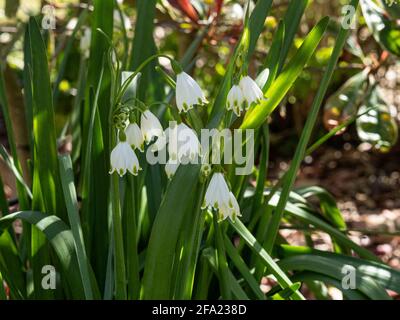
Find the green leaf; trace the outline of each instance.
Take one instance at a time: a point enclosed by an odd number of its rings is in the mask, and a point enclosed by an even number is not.
[[[327,275],[340,281],[341,281],[346,274],[343,268],[349,265],[337,260],[335,257],[330,258],[326,257],[307,254],[308,255],[302,255],[290,257],[279,261],[278,263],[280,267],[287,271],[292,270],[290,271],[304,270],[311,271]],[[354,275],[356,279],[355,283],[357,289],[372,299],[379,300],[389,300],[391,299],[383,287],[367,274],[363,274],[362,268],[354,268]]]
[[[194,192],[197,183],[200,170],[200,166],[195,166],[187,165],[185,166],[180,166],[172,181],[170,183],[166,191],[155,219],[148,244],[143,280],[143,284],[141,296],[145,299],[166,299],[170,298],[171,290],[171,273],[173,265],[175,250],[184,216],[191,213],[191,193]]]
[[[270,298],[273,300],[288,300],[296,291],[300,289],[301,285],[302,284],[297,282],[290,286],[291,287],[286,288],[275,294]]]
[[[25,197],[22,195],[29,196],[29,198],[32,198],[32,194],[30,189],[29,187],[22,176],[22,175],[19,169],[17,168],[18,164],[15,163],[14,158],[10,156],[7,152],[6,148],[2,145],[0,145],[0,154],[4,161],[10,169],[14,175],[19,186],[21,186],[24,191],[23,193],[19,191],[18,195],[22,194],[20,196]],[[21,198],[18,199],[21,201]]]
[[[290,277],[292,281],[301,281],[306,283],[310,290],[311,290],[310,286],[317,281],[321,282],[325,284],[333,286],[342,291],[344,297],[351,300],[365,300],[369,298],[358,290],[354,289],[343,290],[341,281],[327,275],[315,272],[305,271],[301,272],[296,272],[294,276]]]
[[[23,266],[19,256],[17,248],[9,232],[4,228],[3,232],[0,236],[0,271],[4,279],[10,288],[10,295],[12,299],[26,299],[26,290],[25,275],[23,271]]]
[[[33,121],[34,155],[33,164],[34,168],[33,181],[34,188],[39,186],[42,193],[35,193],[33,201],[35,206],[42,201],[44,211],[55,212],[62,219],[66,218],[66,214],[62,194],[55,191],[61,188],[58,168],[56,134],[50,82],[45,44],[42,38],[38,24],[34,18],[30,18],[25,40],[29,49],[26,68],[30,69],[33,101],[31,106],[27,107],[32,107]],[[40,195],[41,199],[36,198]]]
[[[88,62],[88,71],[84,106],[82,120],[82,150],[91,153],[91,158],[87,161],[87,155],[83,155],[81,165],[83,169],[82,177],[89,177],[88,188],[83,189],[84,199],[84,204],[82,221],[84,233],[87,237],[85,241],[88,248],[88,254],[101,290],[104,290],[107,260],[109,233],[108,216],[109,204],[107,195],[110,193],[109,158],[111,151],[110,139],[111,135],[111,126],[110,114],[114,106],[111,105],[111,69],[107,64],[109,56],[110,42],[113,38],[113,24],[114,0],[93,0],[94,10],[91,14],[91,31],[90,58]],[[89,135],[92,134],[93,142]],[[100,233],[102,237],[96,237]],[[86,162],[89,162],[89,169]]]
[[[2,300],[4,300],[2,301],[7,300],[7,296],[4,285],[3,278],[1,274],[1,271],[0,274],[0,284],[3,284],[1,285],[0,286],[0,301]]]
[[[326,17],[317,24],[307,36],[299,49],[295,55],[287,65],[277,79],[272,84],[265,94],[266,99],[253,109],[253,111],[246,115],[246,117],[241,127],[243,129],[258,128],[267,118],[279,104],[292,86],[317,47],[323,36],[329,22],[329,18]]]
[[[197,189],[193,196],[193,202],[197,201],[191,215],[185,215],[182,230],[177,248],[177,252],[181,255],[177,258],[177,263],[174,267],[174,273],[176,273],[174,299],[191,299],[195,279],[195,275],[197,266],[197,262],[200,252],[201,243],[204,229],[205,215],[201,208],[203,201],[206,187],[203,183]]]
[[[393,146],[396,144],[398,137],[398,127],[390,112],[390,110],[386,103],[381,96],[379,91],[379,87],[375,87],[367,98],[364,104],[360,108],[358,113],[362,115],[356,119],[357,133],[361,140],[368,142],[375,146],[378,149],[384,152],[388,151]]]
[[[392,268],[382,263],[375,261],[371,261],[350,256],[313,249],[306,247],[302,247],[283,245],[278,248],[280,256],[288,257],[297,256],[303,256],[308,255],[313,256],[315,255],[324,257],[335,260],[339,263],[353,266],[364,276],[370,277],[385,288],[400,293],[400,271]]]
[[[78,202],[74,182],[72,163],[70,156],[60,156],[60,171],[63,191],[65,196],[69,221],[74,239],[75,246],[81,278],[82,281],[86,299],[91,300],[94,298],[91,286],[89,274],[89,262],[86,254],[80,219],[78,206]]]
[[[130,64],[130,70],[134,70],[140,66],[145,60],[157,52],[157,50],[153,35],[154,27],[154,22],[156,11],[156,0],[136,0],[137,18],[135,26],[135,35],[133,39],[132,50]],[[151,62],[143,71],[142,79],[140,83],[139,98],[143,99],[149,91],[149,89],[158,88],[159,80],[154,69],[157,64],[156,62]],[[163,98],[162,90],[154,90],[154,94],[159,101]]]
[[[229,274],[230,271],[226,257],[224,240],[223,237],[224,224],[218,222],[218,217],[216,213],[214,213],[212,222],[213,222],[215,242],[216,252],[215,250],[216,255],[217,271],[218,276],[221,295],[222,299],[227,300],[231,299],[231,292]]]
[[[255,49],[257,41],[264,27],[266,19],[271,8],[273,0],[258,0],[250,17],[249,25],[250,37],[248,55],[249,60]]]
[[[53,212],[59,217],[65,221],[67,220],[66,210],[62,193],[56,191],[61,189],[57,156],[56,133],[51,86],[48,68],[48,62],[46,54],[46,47],[40,32],[39,26],[34,17],[31,17],[26,30],[25,39],[25,67],[30,85],[27,88],[32,91],[25,93],[30,97],[29,101],[31,104],[27,106],[32,116],[33,158],[32,209],[44,212]],[[53,298],[53,292],[49,290],[43,290],[41,286],[41,268],[45,265],[51,264],[50,251],[44,236],[35,229],[33,229],[31,239],[31,255],[32,253],[31,265],[33,269],[34,291],[36,298]]]
[[[285,32],[284,40],[281,51],[279,56],[280,60],[278,71],[279,74],[284,64],[287,57],[300,24],[301,18],[310,0],[291,0],[288,6],[283,22],[284,22]]]
[[[304,198],[308,198],[314,196],[318,198],[320,202],[321,211],[325,218],[331,222],[333,226],[337,228],[342,231],[345,231],[347,228],[346,223],[337,205],[335,200],[332,195],[322,188],[317,186],[313,186],[311,187],[307,187],[298,189],[295,191],[304,197]]]
[[[276,277],[279,284],[282,288],[287,288],[293,285],[293,284],[288,277],[268,254],[264,249],[257,241],[255,238],[240,220],[238,219],[234,222],[230,221],[231,225],[239,234],[245,241],[248,245],[254,252],[256,254],[262,259],[270,272]],[[298,292],[294,293],[294,298],[301,300],[305,298]]]
[[[259,83],[264,93],[268,89],[276,78],[278,74],[279,70],[281,55],[285,37],[285,24],[280,20],[277,30],[274,35],[273,40],[264,65],[265,70],[269,69],[268,79]]]
[[[1,64],[0,69],[0,101],[1,109],[6,128],[9,145],[11,150],[12,158],[9,157],[8,161],[4,154],[2,154],[4,159],[10,167],[17,179],[16,185],[17,189],[20,208],[24,209],[28,209],[29,205],[28,196],[31,196],[29,188],[27,188],[22,178],[22,169],[19,160],[15,140],[14,136],[14,132],[9,111],[9,107],[4,80],[3,70],[4,68]],[[6,151],[3,147],[1,148]]]
[[[361,0],[360,2],[363,14],[365,18],[366,22],[374,37],[377,42],[385,49],[398,56],[400,56],[400,29],[395,21],[389,20],[383,9],[378,6],[371,0]]]
[[[54,84],[53,95],[53,99],[55,107],[57,107],[57,103],[60,92],[59,88],[60,84],[63,79],[66,70],[68,65],[70,55],[73,48],[74,43],[76,39],[75,38],[77,33],[84,23],[87,17],[88,13],[87,9],[84,9],[80,15],[71,35],[68,39],[66,43],[65,49],[63,51],[63,58],[61,63],[58,69],[57,77]]]
[[[353,250],[362,257],[370,260],[379,261],[379,259],[372,253],[368,250],[359,246],[351,240],[342,232],[316,216],[309,211],[304,209],[289,202],[285,206],[285,213],[307,223],[312,225],[321,230],[327,233],[331,236],[340,244],[348,248]],[[275,207],[277,206],[279,201],[280,195],[274,195],[269,203],[270,206]]]
[[[226,275],[228,279],[228,285],[230,290],[236,299],[243,300],[249,300],[249,299],[245,292],[242,288],[238,282],[238,281],[229,269],[226,270]],[[209,247],[203,250],[202,256],[207,260],[213,271],[218,277],[220,277],[220,273],[218,271],[217,250]]]
[[[226,251],[228,255],[231,259],[233,263],[239,271],[253,292],[256,297],[261,300],[265,300],[265,294],[261,291],[259,283],[256,280],[237,250],[232,243],[225,233],[224,238]]]
[[[365,72],[361,72],[348,79],[339,89],[339,90],[329,97],[325,105],[323,119],[325,127],[329,130],[341,124],[350,117],[357,113],[357,108],[363,97],[368,74]]]
[[[24,211],[14,213],[0,219],[0,232],[3,233],[14,220],[20,219],[33,225],[44,234],[46,238],[51,244],[60,262],[60,265],[62,269],[60,273],[62,277],[68,285],[68,288],[63,288],[65,292],[69,292],[72,299],[84,299],[85,296],[81,279],[78,262],[75,249],[74,239],[71,231],[69,230],[67,225],[56,216],[34,211]],[[95,299],[99,299],[99,294],[96,288],[93,274],[90,272],[90,281],[91,281]]]

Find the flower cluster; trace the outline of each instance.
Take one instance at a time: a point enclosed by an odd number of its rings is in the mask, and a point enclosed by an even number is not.
[[[140,124],[136,123],[135,117],[130,117],[127,127],[128,114],[132,113],[129,109],[115,115],[116,127],[119,131],[119,141],[111,153],[110,161],[111,165],[110,174],[116,172],[122,177],[128,172],[136,176],[141,169],[135,150],[145,152],[144,146],[156,140],[149,148],[151,152],[158,152],[167,147],[169,158],[165,166],[165,171],[169,179],[173,176],[181,164],[187,164],[196,160],[200,157],[207,157],[207,150],[203,155],[200,142],[195,131],[183,122],[169,127],[165,131],[156,116],[149,109],[141,113]],[[234,220],[237,216],[241,216],[239,204],[228,186],[222,173],[217,172],[213,174],[205,195],[203,209],[216,209],[221,220],[229,217]],[[239,117],[243,110],[248,108],[251,104],[259,102],[263,97],[263,93],[257,85],[248,75],[240,80],[239,84],[232,87],[227,98],[227,110],[233,110]],[[186,113],[196,105],[208,103],[200,87],[195,80],[183,71],[178,71],[177,75],[176,88],[176,102],[179,113]],[[212,171],[210,164],[206,163],[202,167],[201,172],[206,178]]]
[[[121,177],[125,175],[127,171],[136,176],[141,169],[139,162],[134,150],[137,149],[143,152],[144,150],[144,142],[149,143],[156,137],[163,137],[164,133],[161,124],[156,116],[147,109],[141,116],[140,126],[136,123],[130,123],[124,131],[119,133],[119,142],[112,151],[110,159],[111,165],[110,175],[116,171]]]
[[[238,116],[240,116],[243,110],[247,110],[253,103],[259,103],[264,97],[263,93],[254,80],[249,77],[250,76],[245,76],[240,80],[239,84],[233,86],[230,90],[227,97],[227,109],[232,111]]]

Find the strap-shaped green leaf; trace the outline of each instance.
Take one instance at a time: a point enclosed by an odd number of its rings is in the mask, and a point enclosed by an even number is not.
[[[180,166],[174,178],[170,183],[165,193],[159,210],[156,216],[152,229],[148,245],[143,279],[142,298],[147,299],[166,299],[170,298],[171,290],[171,281],[172,277],[171,273],[173,265],[175,250],[182,224],[184,215],[192,213],[192,195],[198,182],[198,177],[200,170],[200,165],[188,165],[184,166]]]
[[[45,235],[46,239],[50,242],[60,262],[61,269],[60,274],[63,278],[63,283],[68,283],[68,288],[63,288],[65,293],[66,292],[70,293],[73,299],[84,299],[85,297],[83,286],[76,253],[73,235],[66,224],[56,216],[34,211],[21,211],[9,215],[0,219],[0,233],[3,233],[16,219],[20,219],[34,226]],[[92,270],[89,270],[90,280],[95,300],[99,298],[99,293],[97,288]],[[41,272],[39,275],[42,276]]]

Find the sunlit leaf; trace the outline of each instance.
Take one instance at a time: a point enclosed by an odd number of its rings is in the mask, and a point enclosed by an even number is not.
[[[385,14],[385,11],[374,3],[372,0],[361,0],[360,2],[363,14],[365,18],[366,22],[374,37],[377,42],[387,50],[396,55],[400,57],[400,29],[395,21],[391,21]]]
[[[367,78],[367,73],[363,72],[360,72],[348,80],[334,94],[330,96],[325,105],[323,119],[325,128],[329,130],[341,124],[353,115],[357,113],[357,106],[365,96],[362,88],[365,87]]]
[[[381,96],[377,86],[371,93],[366,102],[359,108],[359,114],[365,113],[358,118],[356,122],[357,128],[357,132],[361,140],[368,142],[375,146],[378,149],[382,151],[387,151],[397,142],[398,136],[398,128],[395,120],[394,120],[386,103]],[[367,110],[371,108],[371,111]]]

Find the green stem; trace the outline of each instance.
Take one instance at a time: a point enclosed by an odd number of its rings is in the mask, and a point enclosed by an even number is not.
[[[222,299],[227,300],[231,299],[231,292],[229,282],[230,284],[229,275],[229,271],[228,264],[226,259],[225,248],[222,234],[223,234],[222,228],[223,224],[218,222],[218,215],[214,212],[213,218],[213,222],[215,230],[215,234],[216,240],[215,238],[216,246],[216,257],[220,287]]]
[[[126,271],[124,255],[123,240],[123,235],[121,213],[120,203],[119,184],[119,177],[115,174],[111,177],[112,181],[111,187],[112,195],[112,214],[113,226],[115,249],[115,296],[117,300],[125,300],[127,296],[126,289]],[[114,145],[115,143],[116,137],[113,135]]]

